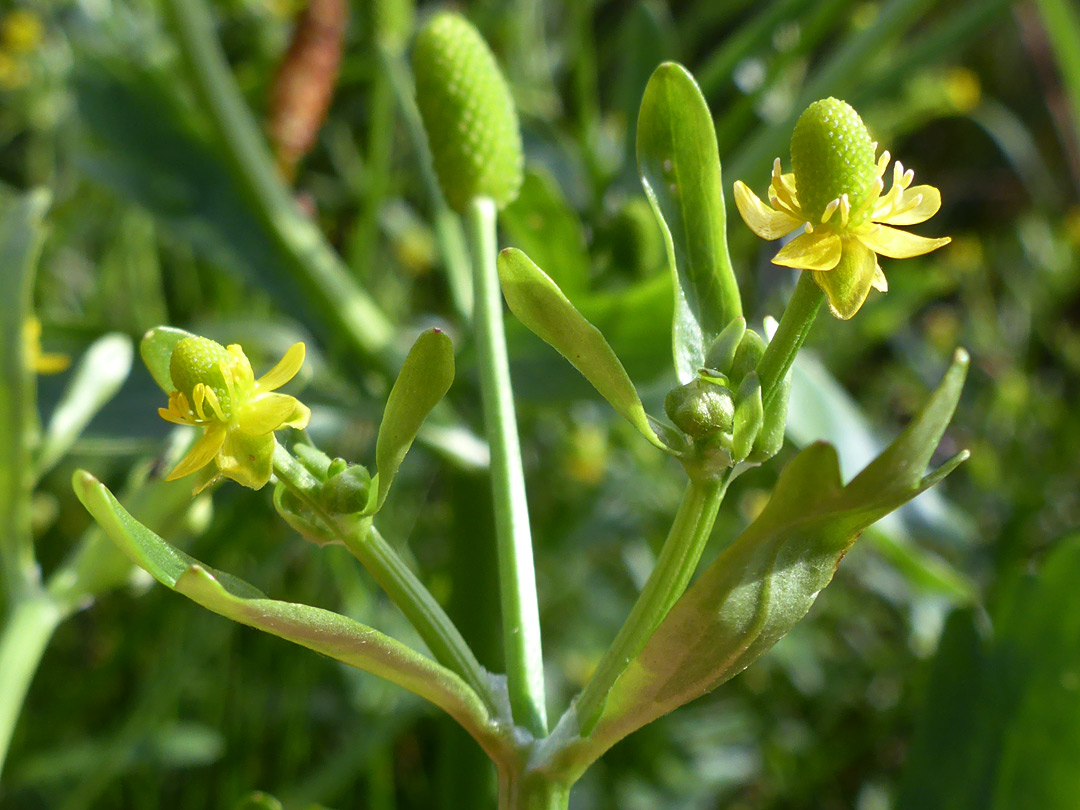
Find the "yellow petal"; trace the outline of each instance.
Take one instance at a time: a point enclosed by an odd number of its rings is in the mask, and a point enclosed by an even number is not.
[[[745,223],[760,239],[775,240],[797,229],[802,223],[785,213],[774,209],[766,205],[741,180],[734,183],[734,194],[737,207]]]
[[[834,316],[843,320],[849,319],[861,308],[875,280],[878,269],[876,257],[872,251],[852,237],[844,241],[842,259],[831,272],[815,272],[813,276],[814,280],[826,295],[830,309]]]
[[[268,482],[272,471],[272,457],[276,443],[271,433],[261,436],[251,436],[240,430],[233,429],[229,431],[218,457],[217,463],[222,475],[231,479],[244,486],[258,490]]]
[[[187,426],[195,424],[177,412],[164,408],[159,408],[158,411],[160,417],[166,421],[174,424]]]
[[[292,413],[282,424],[283,427],[287,426],[295,429],[302,430],[307,427],[310,420],[311,413],[309,408],[298,400],[294,400],[294,409]]]
[[[44,375],[60,373],[65,370],[70,366],[71,360],[67,355],[52,353],[38,353],[34,360],[33,369],[37,374]]]
[[[297,401],[294,397],[283,394],[270,393],[259,396],[244,405],[239,415],[238,421],[240,429],[250,436],[263,436],[280,428],[294,414]]]
[[[943,246],[951,241],[951,237],[933,238],[923,237],[883,225],[873,225],[857,233],[857,238],[868,248],[878,254],[897,259],[908,258],[925,254]]]
[[[260,378],[256,384],[258,391],[272,391],[281,387],[291,380],[299,371],[302,366],[305,356],[305,344],[301,342],[295,344],[288,350],[280,361],[266,374]]]
[[[214,424],[207,429],[204,435],[168,475],[166,480],[171,481],[180,479],[210,464],[221,449],[226,437],[226,431],[224,426]]]
[[[883,216],[874,218],[876,221],[893,225],[909,225],[918,224],[927,220],[936,214],[941,206],[941,197],[938,189],[929,185],[920,185],[905,190],[896,208],[901,209],[899,213],[889,213]],[[916,197],[922,198],[918,203],[907,210],[902,210]]]
[[[800,235],[787,244],[771,261],[775,264],[800,269],[818,271],[827,271],[835,267],[841,258],[842,239],[835,234],[818,232],[813,232]]]
[[[888,292],[888,283],[884,274],[879,265],[876,265],[875,274],[871,284],[873,288],[883,293]]]

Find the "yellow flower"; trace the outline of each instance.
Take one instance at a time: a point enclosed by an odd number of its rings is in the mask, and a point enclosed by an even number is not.
[[[207,338],[189,337],[178,342],[172,353],[169,370],[175,389],[169,396],[168,408],[159,408],[159,414],[165,421],[204,428],[204,435],[168,475],[167,480],[175,480],[206,468],[196,481],[195,492],[200,492],[221,475],[253,489],[260,489],[270,478],[275,444],[274,431],[285,427],[306,428],[311,411],[292,396],[273,392],[293,378],[302,366],[305,354],[304,343],[294,344],[270,372],[256,381],[249,361],[239,345],[223,346]]]
[[[42,352],[40,340],[42,329],[40,321],[35,317],[31,317],[24,323],[23,336],[27,366],[37,373],[43,375],[59,373],[67,369],[70,364],[70,359],[67,355]]]
[[[848,320],[862,307],[871,287],[886,292],[887,282],[877,260],[878,255],[900,259],[922,255],[950,243],[950,238],[925,238],[890,226],[923,223],[938,211],[942,202],[937,188],[927,185],[911,186],[914,173],[896,160],[889,192],[884,192],[883,177],[891,159],[887,150],[875,159],[876,147],[857,112],[841,100],[830,98],[811,104],[797,122],[791,143],[793,173],[782,174],[780,158],[775,159],[767,205],[740,180],[734,183],[735,200],[743,220],[759,237],[772,241],[802,228],[806,231],[784,246],[772,260],[776,264],[813,272],[814,280],[826,295],[833,315]]]

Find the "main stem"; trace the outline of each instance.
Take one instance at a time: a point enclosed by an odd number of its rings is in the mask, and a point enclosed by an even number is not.
[[[763,405],[766,410],[780,389],[780,384],[788,373],[798,352],[807,337],[822,303],[823,295],[809,271],[802,271],[794,291],[786,307],[776,331],[757,367],[757,373],[763,390]]]
[[[542,774],[534,774],[500,770],[499,783],[498,806],[499,810],[564,810],[568,807],[570,786],[564,782],[554,781]]]
[[[0,774],[29,687],[50,639],[63,617],[63,610],[46,596],[41,594],[21,600],[13,607],[0,637]]]
[[[541,637],[533,555],[522,464],[503,323],[502,297],[497,272],[496,207],[492,198],[475,198],[467,209],[467,234],[474,275],[475,327],[486,431],[490,449],[504,643],[510,701],[515,721],[536,736],[546,736],[547,730]]]
[[[653,632],[688,585],[707,542],[730,478],[725,475],[722,480],[690,481],[658,560],[643,590],[611,646],[576,702],[576,708],[582,736],[587,735],[599,720],[609,691],[631,660],[639,654]]]
[[[487,674],[452,621],[428,590],[372,524],[364,531],[349,531],[339,527],[333,516],[326,514],[313,494],[318,483],[280,444],[274,453],[274,473],[307,506],[320,515],[328,530],[349,549],[404,614],[417,631],[437,661],[457,673],[485,703],[493,716],[498,715],[498,705],[493,695]]]

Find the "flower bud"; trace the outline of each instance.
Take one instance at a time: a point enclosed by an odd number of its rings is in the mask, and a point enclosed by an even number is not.
[[[735,408],[732,392],[726,387],[701,378],[697,378],[686,384],[673,389],[665,396],[665,411],[673,423],[687,435],[694,439],[703,439],[719,432],[730,433],[732,428]]]
[[[737,350],[741,343],[746,332],[746,319],[740,316],[731,321],[714,341],[706,354],[705,363],[707,369],[715,370],[725,375],[730,375]]]
[[[429,139],[436,172],[448,204],[461,213],[474,197],[490,196],[501,209],[518,196],[523,177],[523,153],[517,113],[510,92],[491,51],[477,30],[461,15],[445,11],[433,17],[417,35],[413,55],[418,103]]]
[[[734,355],[729,376],[733,384],[739,384],[751,371],[755,371],[766,349],[766,343],[760,335],[752,330],[746,330]]]
[[[360,465],[345,464],[340,458],[331,463],[328,472],[330,476],[321,488],[320,499],[327,511],[333,514],[351,514],[363,511],[367,507],[371,488],[371,476],[367,469]]]
[[[852,211],[860,211],[869,198],[877,178],[874,142],[858,113],[844,101],[831,97],[811,103],[802,114],[794,127],[790,148],[799,203],[810,222],[819,223],[829,203],[846,193]]]
[[[188,337],[177,342],[170,359],[169,370],[173,386],[192,401],[194,385],[201,383],[213,390],[224,415],[228,417],[231,412],[231,401],[230,392],[221,369],[221,363],[230,366],[234,359],[223,345],[204,337]]]

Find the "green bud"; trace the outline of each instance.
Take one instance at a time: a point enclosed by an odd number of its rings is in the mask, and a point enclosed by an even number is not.
[[[734,384],[740,383],[750,372],[755,371],[766,349],[766,344],[763,338],[756,332],[748,329],[742,337],[731,364],[730,378]]]
[[[517,113],[509,89],[487,44],[476,29],[461,15],[444,11],[434,16],[418,34],[413,53],[418,103],[429,138],[436,172],[448,204],[461,213],[475,197],[490,196],[501,209],[517,197],[523,178],[523,153]]]
[[[748,460],[755,463],[762,463],[773,457],[782,449],[785,436],[787,412],[791,386],[791,374],[789,373],[781,383],[769,406],[765,411],[761,430],[750,454]]]
[[[189,337],[181,340],[176,344],[170,359],[169,370],[172,381],[177,391],[192,399],[194,386],[198,383],[202,383],[213,390],[226,417],[231,415],[231,402],[228,388],[219,365],[224,361],[227,366],[233,362],[233,358],[221,344],[204,337]]]
[[[665,399],[665,411],[673,423],[683,432],[694,439],[702,439],[720,432],[731,433],[735,408],[732,393],[727,387],[699,378],[669,391]]]
[[[852,211],[857,211],[867,200],[877,177],[874,144],[864,123],[856,111],[844,101],[832,97],[812,103],[802,114],[795,125],[791,141],[791,156],[799,202],[804,213],[814,223],[819,222],[826,206],[846,192]]]
[[[330,476],[321,489],[320,500],[327,511],[333,514],[352,514],[363,511],[368,505],[371,488],[371,476],[367,469],[360,465],[347,465],[343,470],[339,467],[335,467],[339,459],[331,463],[330,470],[342,470]]]
[[[740,316],[731,321],[722,331],[712,344],[706,355],[705,362],[706,368],[718,371],[726,375],[730,375],[737,350],[746,332],[746,322],[744,317]]]

